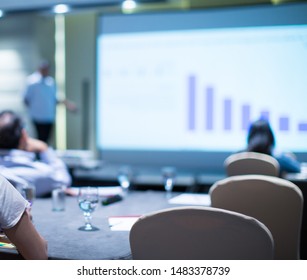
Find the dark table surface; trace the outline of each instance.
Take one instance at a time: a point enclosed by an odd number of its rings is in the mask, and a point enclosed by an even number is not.
[[[66,210],[62,212],[56,212],[52,211],[52,203],[51,198],[36,199],[32,209],[35,226],[48,242],[49,254],[50,259],[131,259],[129,241],[129,231],[112,231],[109,226],[108,219],[111,216],[136,216],[158,210],[181,205],[169,204],[163,191],[150,190],[144,191],[133,191],[122,201],[106,206],[98,205],[93,215],[93,224],[101,229],[95,232],[84,232],[77,230],[84,222],[83,214],[79,208],[76,197],[66,197]],[[301,259],[307,259],[307,208],[304,204],[304,209],[301,234]],[[307,199],[307,174],[289,174],[286,178],[296,184],[302,191],[305,202]],[[209,177],[208,183],[208,175],[204,176],[198,176],[195,181],[197,181],[199,185],[206,184],[210,186],[214,181],[219,180],[217,176]],[[14,259],[19,257],[10,250],[3,250],[0,253],[0,258],[9,259]],[[223,178],[222,173],[219,177]]]
[[[92,259],[101,260],[106,259],[110,260],[115,259],[131,259],[129,240],[129,231],[112,231],[109,226],[108,218],[112,216],[137,216],[165,208],[174,207],[176,204],[169,204],[164,191],[132,191],[121,201],[104,207],[100,202],[93,214],[92,224],[101,230],[88,233],[77,229],[84,224],[84,219],[82,211],[78,208],[77,198],[70,196],[66,197],[66,207],[65,211],[59,212],[52,211],[52,203],[51,198],[36,199],[33,205],[32,212],[35,226],[41,234],[48,242],[48,254],[50,259],[75,259],[88,260]],[[17,254],[11,250],[6,250],[6,257],[10,259],[18,258]]]

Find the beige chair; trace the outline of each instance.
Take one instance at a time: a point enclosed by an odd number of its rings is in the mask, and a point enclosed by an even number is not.
[[[209,260],[214,260],[273,259],[273,240],[270,232],[264,225],[255,219],[241,214],[221,209],[216,209],[209,207],[178,207],[155,212],[141,217],[132,227],[130,234],[130,245],[133,259],[150,260]]]
[[[265,224],[271,232],[273,236],[275,247],[274,259],[299,259],[300,235],[302,222],[303,198],[301,190],[291,182],[277,177],[261,175],[241,175],[227,178],[217,182],[211,187],[209,192],[211,200],[211,206],[241,213],[255,218]]]
[[[242,175],[251,174],[256,174],[274,176],[279,176],[280,167],[278,161],[274,157],[264,154],[252,152],[240,152],[242,153],[233,154],[226,158],[224,162],[224,167],[228,176]]]

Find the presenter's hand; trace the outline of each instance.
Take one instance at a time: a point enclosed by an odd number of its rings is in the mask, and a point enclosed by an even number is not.
[[[44,142],[40,140],[32,138],[28,138],[27,141],[26,150],[30,152],[36,152],[38,153],[46,151],[48,149],[48,145]]]
[[[78,108],[75,103],[66,99],[62,101],[64,102],[63,103],[68,111],[75,113],[78,111]]]

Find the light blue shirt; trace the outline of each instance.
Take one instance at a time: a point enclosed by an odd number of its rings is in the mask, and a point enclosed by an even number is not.
[[[28,107],[30,116],[33,121],[37,122],[48,123],[52,123],[55,121],[56,107],[57,102],[56,91],[56,85],[54,79],[50,76],[43,78],[39,72],[36,72],[29,76],[26,88],[24,94],[24,102]]]
[[[65,164],[60,158],[58,158],[55,152],[51,147],[47,150],[40,153],[40,160],[36,160],[34,153],[16,149],[8,150],[4,150],[0,149],[0,172],[4,177],[7,169],[9,175],[19,177],[34,185],[36,188],[36,195],[39,197],[50,194],[52,190],[60,185],[67,186],[71,185],[71,177]]]
[[[301,163],[299,162],[294,158],[290,156],[289,156],[285,153],[278,152],[274,152],[273,157],[274,155],[275,159],[279,162],[280,167],[280,171],[281,175],[284,173],[300,173],[301,171]]]

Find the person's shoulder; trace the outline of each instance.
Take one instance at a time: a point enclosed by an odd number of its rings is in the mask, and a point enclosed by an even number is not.
[[[289,158],[295,160],[296,160],[296,156],[291,152],[287,151],[283,151],[277,150],[275,151],[274,151],[272,155],[276,158]]]
[[[55,81],[53,77],[51,76],[47,76],[45,79],[45,83],[50,86],[55,86]]]
[[[35,153],[32,152],[19,149],[11,149],[3,150],[5,149],[0,149],[0,156],[6,156],[9,158],[5,161],[8,162],[21,162],[26,160],[27,161],[31,160],[30,161],[35,159]]]
[[[1,174],[0,177],[0,196],[4,196],[2,195],[12,192],[14,188],[5,176]]]
[[[285,171],[286,172],[300,172],[301,168],[300,167],[300,163],[296,158],[295,154],[294,154],[291,152],[285,152],[278,151],[280,152],[274,152],[273,156],[277,159],[280,165],[281,169]]]
[[[39,72],[35,72],[31,74],[27,77],[27,84],[30,85],[35,84],[39,82],[40,82],[41,78],[41,76]]]
[[[4,189],[3,188],[2,186],[8,184],[6,179],[5,178],[5,177],[0,174],[0,191]]]
[[[292,159],[284,152],[278,151],[279,152],[274,152],[272,155],[274,158],[278,160],[280,164],[282,164],[286,163],[290,160]]]

